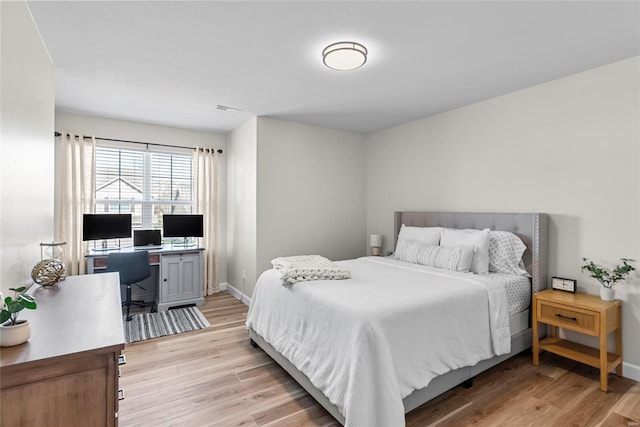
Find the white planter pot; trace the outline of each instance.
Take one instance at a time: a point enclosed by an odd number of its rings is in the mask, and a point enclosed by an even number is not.
[[[31,333],[30,329],[30,325],[28,320],[18,321],[18,324],[12,326],[5,324],[0,325],[0,346],[5,347],[13,346],[21,344],[25,342],[29,339]]]
[[[600,292],[601,299],[604,301],[613,301],[615,298],[615,291],[613,288],[609,288],[601,287]]]

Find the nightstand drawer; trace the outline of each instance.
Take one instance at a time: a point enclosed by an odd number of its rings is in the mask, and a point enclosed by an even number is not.
[[[600,321],[600,317],[598,312],[583,310],[572,307],[545,301],[538,301],[538,321],[552,325],[576,331],[595,336],[599,335]]]

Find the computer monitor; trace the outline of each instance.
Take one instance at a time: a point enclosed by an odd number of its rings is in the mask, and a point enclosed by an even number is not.
[[[103,240],[102,248],[106,248],[106,240],[110,239],[129,238],[132,236],[132,219],[131,214],[83,214],[83,241],[99,240]]]
[[[152,229],[148,230],[133,230],[134,242],[134,247],[156,246],[160,246],[162,243],[161,234],[161,230],[154,230]]]
[[[199,214],[176,214],[174,215],[163,215],[163,235],[165,238],[178,237],[184,238],[182,245],[185,246],[190,246],[189,242],[189,238],[194,237],[203,237],[203,215]]]

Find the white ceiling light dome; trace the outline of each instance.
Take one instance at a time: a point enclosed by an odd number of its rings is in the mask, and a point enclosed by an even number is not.
[[[352,70],[360,67],[366,63],[368,51],[363,45],[355,42],[349,42],[345,41],[331,44],[324,49],[322,53],[324,64],[331,69],[343,71],[348,70]]]

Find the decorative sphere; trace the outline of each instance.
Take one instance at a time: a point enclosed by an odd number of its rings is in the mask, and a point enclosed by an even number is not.
[[[46,259],[37,263],[32,270],[31,275],[34,282],[40,285],[45,286],[53,285],[66,278],[66,268],[63,262],[57,259]]]

